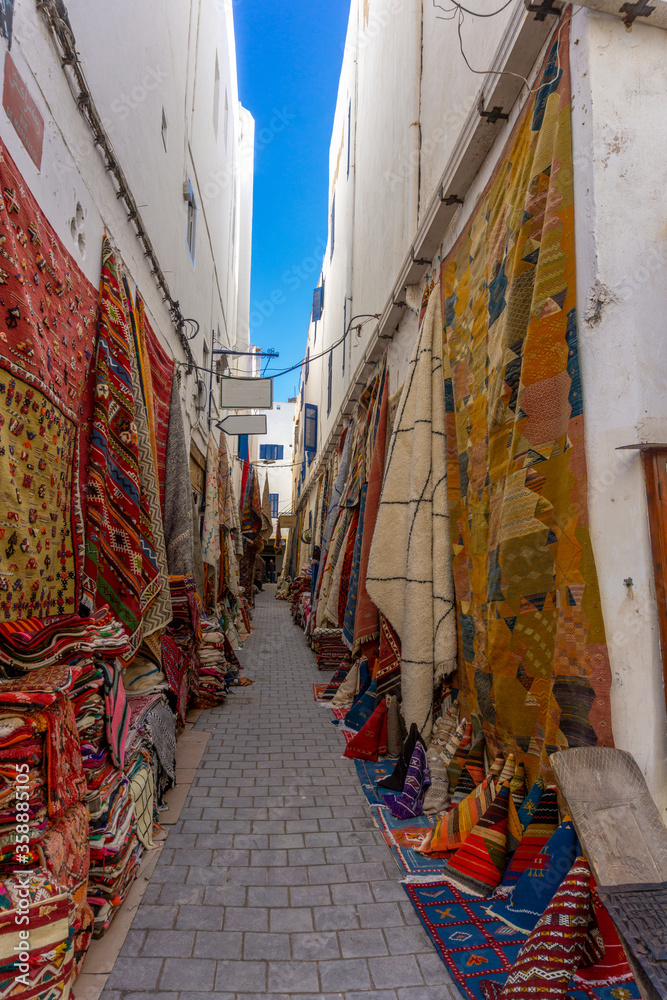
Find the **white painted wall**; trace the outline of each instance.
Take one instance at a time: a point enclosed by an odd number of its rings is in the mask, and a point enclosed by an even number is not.
[[[238,330],[239,286],[245,291],[241,309],[247,313],[252,187],[252,118],[239,107],[231,4],[214,4],[198,0],[167,0],[158,7],[149,0],[120,0],[111,8],[89,0],[69,0],[68,10],[77,48],[94,99],[135,198],[174,299],[179,300],[183,315],[199,322],[199,334],[191,343],[196,365],[208,364],[214,330],[222,346],[234,347]],[[146,301],[149,319],[167,349],[181,362],[185,355],[131,225],[66,81],[55,45],[33,0],[16,0],[12,58],[46,121],[42,169],[38,173],[2,109],[0,113],[0,133],[47,217],[95,287],[99,284],[102,234],[106,228]],[[209,376],[204,372],[183,373],[182,394],[186,427],[198,448],[206,454]],[[192,183],[198,207],[195,261],[193,265],[186,243],[187,208],[182,185],[188,177]],[[196,409],[198,378],[204,385],[204,407]],[[83,213],[83,224],[71,228],[79,204]],[[163,107],[167,124],[165,139],[161,128]]]
[[[634,753],[661,808],[667,806],[667,728],[643,471],[639,455],[617,452],[617,446],[642,441],[667,442],[667,344],[660,323],[667,310],[667,188],[664,177],[667,160],[664,95],[667,90],[667,32],[638,23],[628,32],[619,18],[574,8],[571,51],[578,302],[589,481],[589,514],[613,675],[612,712],[616,745]],[[311,355],[327,348],[342,335],[342,303],[348,295],[348,314],[386,312],[391,294],[449,162],[471,155],[468,137],[478,101],[491,84],[467,68],[461,53],[456,20],[442,20],[435,4],[389,0],[352,0],[330,155],[330,199],[336,195],[336,231],[333,257],[329,247],[323,263],[325,306],[315,342],[312,322],[307,336]],[[465,226],[492,173],[526,96],[525,85],[466,193],[449,227],[443,225],[441,248],[417,285],[403,286],[398,298],[409,304],[398,321],[381,327],[388,347],[391,393],[402,383],[417,333],[417,313],[425,276],[436,268]],[[356,381],[361,385],[373,369],[362,365],[374,343],[375,322],[350,336],[344,374],[340,347],[334,351],[331,413],[327,415],[328,358],[312,362],[302,401],[318,404],[321,456],[353,407],[342,408]],[[463,47],[474,70],[504,65],[528,16],[512,4],[498,16],[486,19],[466,16],[462,28]],[[324,457],[312,465],[295,503],[307,512],[314,509],[316,484]],[[346,174],[346,119],[352,101],[350,175]],[[543,59],[545,43],[525,72],[531,79]],[[297,460],[303,455],[299,400]],[[478,0],[477,11],[493,10],[497,4]],[[630,590],[622,582],[631,576],[635,584]]]
[[[258,469],[262,486],[268,473],[270,492],[279,495],[279,513],[289,514],[292,510],[292,487],[294,440],[294,418],[296,406],[296,400],[274,402],[272,410],[259,410],[258,412],[267,416],[267,434],[258,439],[259,445],[283,445],[283,458],[273,463],[258,462]],[[277,526],[277,519],[273,518],[274,532]]]
[[[615,743],[634,754],[661,809],[667,808],[667,732],[656,602],[648,528],[645,482],[640,454],[615,450],[625,444],[667,441],[667,343],[665,336],[667,249],[667,135],[664,100],[667,89],[667,32],[637,23],[629,33],[619,19],[581,9],[572,25],[573,117],[578,300],[591,529],[613,675],[612,706]],[[623,585],[626,578],[633,579],[632,589]]]

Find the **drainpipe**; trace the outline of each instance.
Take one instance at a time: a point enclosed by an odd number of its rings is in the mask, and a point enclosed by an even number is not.
[[[413,0],[414,49],[413,53],[413,99],[412,116],[410,124],[410,171],[409,238],[412,243],[417,233],[419,221],[421,166],[421,96],[423,65],[423,0]]]

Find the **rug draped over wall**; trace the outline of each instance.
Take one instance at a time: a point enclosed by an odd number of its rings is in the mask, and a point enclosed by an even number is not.
[[[460,633],[460,677],[464,715],[479,712],[487,738],[524,760],[532,778],[550,753],[566,746],[612,743],[609,697],[610,671],[596,573],[588,527],[582,391],[578,360],[568,45],[570,32],[565,25],[549,51],[538,86],[519,119],[490,182],[462,235],[441,267],[451,542]]]
[[[8,620],[74,613],[79,605],[83,566],[82,478],[87,460],[87,422],[93,409],[89,382],[96,329],[97,293],[50,227],[8,153],[0,141],[0,317],[2,321],[0,359],[0,618]]]

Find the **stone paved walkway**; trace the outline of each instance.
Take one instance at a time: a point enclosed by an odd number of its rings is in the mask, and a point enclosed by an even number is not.
[[[252,996],[374,1000],[461,1000],[405,894],[397,867],[374,824],[352,762],[341,758],[342,738],[330,721],[332,713],[313,702],[312,684],[331,676],[319,673],[301,630],[293,625],[286,602],[274,601],[275,588],[270,586],[258,597],[253,633],[241,655],[253,687],[235,689],[221,708],[203,712],[196,726],[212,734],[178,824],[170,832],[154,874],[101,1000],[206,1000],[252,1000]]]

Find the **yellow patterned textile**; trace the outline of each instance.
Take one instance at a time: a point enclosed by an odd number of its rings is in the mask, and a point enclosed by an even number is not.
[[[490,746],[514,752],[533,781],[540,769],[548,770],[548,754],[563,747],[612,743],[609,697],[610,673],[596,572],[589,534],[582,394],[578,359],[568,44],[570,27],[565,22],[553,39],[536,89],[519,118],[493,176],[464,231],[441,268],[443,311],[451,539],[459,626],[459,679],[463,715],[479,714]]]

